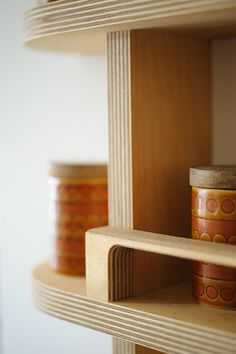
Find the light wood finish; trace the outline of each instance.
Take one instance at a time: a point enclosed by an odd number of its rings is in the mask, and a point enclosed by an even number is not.
[[[113,354],[135,354],[136,346],[134,343],[128,342],[128,341],[113,337]]]
[[[133,196],[132,173],[132,153],[131,96],[131,45],[130,41],[131,37],[130,31],[124,31],[109,34],[107,42],[108,62],[109,122],[109,134],[110,138],[109,149],[110,153],[109,188],[109,224],[114,227],[133,228]],[[111,250],[113,254],[112,258],[116,260],[113,264],[119,264],[118,266],[110,267],[111,276],[110,289],[110,299],[116,301],[133,295],[133,269],[133,250],[126,248],[119,247]],[[149,353],[153,350],[140,346],[135,346],[131,343],[114,339],[113,353],[122,354],[138,353],[143,354]],[[136,261],[141,257],[145,257],[145,254],[134,254]],[[171,280],[162,279],[162,285],[166,282],[169,286]],[[157,266],[161,265],[160,259]],[[149,253],[149,259],[152,257]]]
[[[195,303],[191,294],[191,285],[186,283],[133,298],[114,303],[109,303],[91,299],[85,293],[85,279],[65,276],[53,273],[47,264],[43,264],[34,270],[34,287],[35,301],[38,307],[45,312],[54,316],[91,328],[113,335],[124,340],[165,352],[179,354],[206,354],[234,354],[236,345],[236,329],[235,312],[209,308]]]
[[[130,61],[130,31],[123,31],[109,34],[107,40],[108,64],[108,81],[109,103],[109,181],[109,225],[113,227],[126,228],[133,228],[133,198],[132,175],[131,135],[131,94]],[[110,290],[110,295],[113,300],[117,300],[128,297],[133,295],[132,270],[133,255],[131,250],[120,248],[114,250],[114,258],[119,259],[119,267],[111,269],[113,279]],[[120,283],[124,283],[125,287],[120,287]]]
[[[189,167],[201,164],[205,165],[211,161],[211,46],[210,41],[166,34],[161,34],[151,31],[133,31],[131,37],[132,46],[131,52],[132,136],[132,169],[134,217],[134,228],[143,230],[182,236],[190,235],[190,204]]]
[[[186,0],[182,1],[178,0],[159,1],[153,0],[148,1],[142,0],[111,0],[107,1],[101,0],[86,1],[82,0],[62,0],[33,9],[26,14],[26,31],[25,40],[27,45],[32,48],[75,52],[82,51],[98,51],[104,48],[104,32],[120,31],[126,29],[155,28],[180,32],[185,32],[207,36],[231,35],[235,35],[236,31],[236,6],[235,1],[217,0]]]
[[[113,300],[114,269],[120,269],[125,262],[125,252],[119,252],[116,256],[113,250],[126,249],[134,249],[158,254],[156,257],[157,264],[159,260],[160,269],[155,271],[158,273],[155,275],[157,280],[156,288],[161,288],[170,284],[176,283],[179,278],[179,273],[183,268],[183,264],[186,270],[192,268],[184,262],[179,258],[210,263],[232,267],[236,267],[235,249],[234,245],[211,243],[192,239],[182,238],[133,230],[119,230],[106,227],[100,228],[88,231],[86,235],[86,269],[87,293],[89,297],[105,301]],[[126,280],[129,284],[132,279],[129,274],[129,267],[123,269],[123,278],[115,278],[119,283],[120,292],[122,295],[127,287]],[[146,253],[146,259],[148,259],[148,253]],[[154,276],[151,272],[149,277]],[[142,262],[139,267],[144,266]],[[171,257],[164,257],[161,255],[169,256]],[[161,267],[164,263],[165,268]]]
[[[132,228],[132,199],[131,162],[131,143],[130,139],[131,123],[130,98],[130,31],[123,31],[109,34],[107,40],[108,66],[108,82],[109,104],[109,135],[110,139],[109,158],[110,163],[109,166],[109,224],[115,227]],[[112,299],[116,300],[130,296],[132,293],[132,283],[127,278],[125,282],[126,287],[120,287],[118,282],[123,281],[124,269],[129,270],[125,273],[130,275],[132,268],[132,253],[129,249],[120,248],[116,254],[119,258],[121,265],[117,268],[111,270],[113,273],[112,279],[114,280],[110,290]],[[135,354],[136,349],[134,344],[124,340],[113,338],[113,354]],[[121,253],[125,253],[125,257],[122,257]],[[124,258],[125,262],[121,262]]]
[[[123,31],[109,34],[107,40],[108,62],[108,82],[109,104],[109,224],[113,227],[133,228],[133,196],[132,173],[132,150],[131,131],[132,127],[131,122],[131,68],[130,56],[131,52],[130,43],[130,31]]]
[[[130,67],[130,31],[122,31],[108,34],[107,41],[108,75],[109,111],[109,181],[108,185],[109,189],[109,225],[114,227],[133,228],[133,204],[132,181],[131,150],[131,90]],[[126,248],[114,249],[114,257],[120,262],[119,267],[110,268],[113,280],[110,289],[110,296],[113,300],[117,300],[131,296],[133,294],[132,271],[133,251]],[[113,338],[113,354],[136,354],[136,348],[134,344],[124,340]],[[121,282],[125,286],[120,286]]]
[[[109,171],[110,225],[115,228],[130,229],[134,228],[184,236],[190,235],[189,215],[190,205],[190,188],[185,188],[188,184],[188,168],[192,165],[210,163],[211,127],[210,89],[211,75],[211,43],[204,39],[198,39],[146,31],[125,31],[108,35],[109,114],[110,136],[110,167]],[[118,300],[158,288],[169,286],[185,278],[188,268],[183,261],[172,257],[162,256],[159,248],[155,251],[155,247],[146,248],[146,238],[141,247],[130,247],[125,243],[119,247],[109,248],[104,240],[100,236],[96,247],[88,245],[87,268],[88,290],[94,299]],[[98,261],[103,254],[104,258],[99,264]],[[107,266],[108,258],[110,263],[109,270]],[[172,240],[168,252],[172,247]],[[106,252],[110,252],[109,258]],[[147,346],[153,346],[147,342]]]
[[[152,349],[142,346],[123,340],[116,338],[113,337],[113,354],[162,354],[165,352],[162,352]]]
[[[144,30],[138,31],[113,33],[108,36],[108,63],[109,85],[110,167],[109,171],[110,223],[111,227],[130,228],[184,236],[191,235],[189,211],[190,207],[189,166],[210,163],[211,157],[211,43],[204,39],[196,39]],[[160,268],[169,268],[169,260],[149,253],[132,252],[128,249],[114,249],[115,255],[120,259],[119,268],[112,268],[113,275],[111,283],[110,300],[117,300],[180,281],[186,277],[186,270],[179,265],[178,277],[160,277]],[[130,257],[118,255],[127,252]],[[122,283],[124,288],[118,287]]]
[[[194,39],[165,34],[159,34],[154,31],[125,31],[109,34],[107,43],[108,57],[109,127],[110,132],[109,136],[110,162],[109,172],[110,226],[118,228],[138,228],[144,230],[168,233],[178,235],[190,235],[189,213],[190,205],[190,188],[185,188],[188,184],[188,170],[190,166],[200,164],[209,164],[211,155],[211,109],[210,105],[211,61],[211,44],[206,40]],[[112,256],[108,259],[113,260],[109,270],[110,282],[106,282],[107,270],[102,270],[104,278],[100,289],[104,289],[109,299],[115,301],[154,289],[171,285],[186,278],[189,269],[183,261],[150,253],[142,252],[125,247],[115,247],[110,250]],[[94,249],[95,255],[90,253],[89,257],[95,257],[99,255]],[[96,285],[91,282],[91,286],[95,289]],[[170,271],[178,268],[178,272]],[[91,293],[97,297],[96,291]],[[165,273],[159,270],[165,268]]]
[[[163,354],[163,352],[162,352],[135,344],[127,341],[116,338],[113,337],[113,354]]]
[[[34,273],[36,301],[41,309],[53,315],[112,334],[123,341],[115,344],[115,348],[125,354],[130,352],[146,354],[156,350],[170,353],[195,354],[213,353],[218,354],[235,352],[235,315],[231,312],[223,312],[202,307],[193,302],[189,285],[181,284],[173,288],[169,286],[185,277],[186,261],[171,256],[210,261],[215,263],[235,265],[231,248],[214,247],[208,248],[200,242],[161,235],[125,230],[134,228],[173,235],[184,236],[190,235],[190,188],[185,188],[188,184],[188,168],[193,165],[211,164],[211,41],[190,36],[214,37],[236,34],[236,1],[210,0],[171,1],[118,0],[63,0],[33,9],[26,16],[26,45],[32,48],[54,50],[76,53],[106,51],[105,32],[122,31],[108,34],[109,119],[110,129],[110,169],[109,174],[110,194],[110,225],[117,230],[107,229],[92,231],[88,236],[87,279],[90,298],[86,296],[84,281],[61,277],[51,272],[45,265]],[[120,300],[149,290],[148,294],[115,303],[102,302],[98,299]],[[155,28],[151,30],[129,31],[139,28]],[[126,339],[141,346],[127,344]],[[149,292],[157,287],[166,289]]]

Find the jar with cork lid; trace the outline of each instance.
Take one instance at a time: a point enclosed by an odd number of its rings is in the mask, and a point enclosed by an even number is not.
[[[202,167],[190,169],[190,183],[192,187],[192,238],[208,242],[213,242],[236,245],[236,166],[216,166],[214,167]],[[236,268],[232,268],[200,262],[193,262],[193,277],[194,295],[198,302],[217,307],[232,309],[236,310]]]

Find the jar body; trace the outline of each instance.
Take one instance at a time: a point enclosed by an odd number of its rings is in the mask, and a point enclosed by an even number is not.
[[[227,190],[192,187],[192,238],[209,242],[236,244],[236,190]],[[231,268],[212,264],[208,264],[201,262],[193,262],[193,281],[194,295],[199,302],[214,306],[233,309],[236,309],[236,268]]]
[[[52,246],[51,265],[53,269],[59,272],[74,275],[85,276],[85,234],[88,229],[101,226],[107,225],[108,221],[107,180],[105,177],[93,178],[68,178],[50,177],[49,181],[50,185],[50,237]]]

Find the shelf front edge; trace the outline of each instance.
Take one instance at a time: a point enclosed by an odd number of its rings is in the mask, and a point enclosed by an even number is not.
[[[37,307],[41,310],[53,316],[130,341],[134,343],[170,353],[189,354],[202,354],[206,353],[217,354],[233,354],[236,344],[236,334],[235,312],[213,309],[198,305],[192,300],[191,295],[181,295],[189,293],[189,284],[183,284],[126,300],[115,303],[109,303],[88,298],[85,292],[85,279],[60,275],[53,272],[47,264],[43,264],[34,269],[34,300]]]
[[[160,30],[191,34],[209,37],[228,36],[236,35],[236,5],[234,1],[211,0],[205,1],[200,0],[182,1],[157,1],[153,0],[149,1],[139,0],[106,1],[98,0],[91,2],[87,2],[75,0],[67,1],[63,0],[54,2],[45,6],[39,7],[27,12],[25,16],[25,42],[28,47],[41,49],[70,52],[84,52],[88,51],[93,52],[100,51],[104,49],[101,39],[108,32],[150,28],[154,28]]]

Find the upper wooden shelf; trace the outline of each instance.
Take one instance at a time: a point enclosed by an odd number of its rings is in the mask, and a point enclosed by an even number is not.
[[[232,36],[236,34],[236,1],[212,0],[135,0],[61,0],[32,9],[26,14],[25,21],[26,28],[25,43],[28,47],[49,50],[68,52],[100,52],[106,49],[106,33],[115,31],[131,29],[152,28],[196,35],[213,38],[221,36]]]
[[[56,317],[107,333],[134,343],[173,354],[234,354],[236,345],[236,331],[235,312],[202,306],[196,303],[191,296],[191,287],[190,283],[184,283],[113,303],[98,300],[88,297],[84,278],[60,275],[53,272],[47,264],[42,264],[34,270],[34,291],[35,301],[38,307],[45,312]]]

